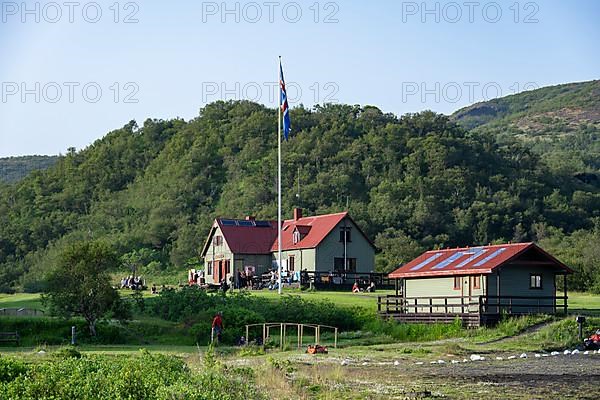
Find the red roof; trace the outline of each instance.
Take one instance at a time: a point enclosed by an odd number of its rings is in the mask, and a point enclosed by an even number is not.
[[[517,243],[515,244],[508,244],[427,251],[420,256],[389,274],[389,278],[399,278],[479,274],[487,274],[526,251],[533,248],[538,251],[553,264],[569,273],[572,272],[569,268],[539,247],[533,243]]]
[[[325,238],[344,218],[348,216],[347,211],[342,213],[330,214],[318,216],[304,217],[297,220],[284,220],[282,228],[282,250],[316,248]],[[293,232],[297,228],[303,236],[301,240],[296,244],[293,243]],[[272,243],[271,250],[273,252],[278,250],[277,235]]]
[[[236,220],[217,218],[202,251],[202,257],[206,254],[211,240],[217,227],[220,229],[231,251],[238,254],[269,254],[278,250],[277,236],[277,221]],[[317,216],[303,217],[296,220],[292,219],[283,221],[282,226],[282,249],[287,250],[316,248],[337,225],[347,217],[351,220],[347,212]],[[293,233],[297,228],[302,237],[298,243],[294,244],[293,239]],[[355,224],[362,235],[365,234]]]

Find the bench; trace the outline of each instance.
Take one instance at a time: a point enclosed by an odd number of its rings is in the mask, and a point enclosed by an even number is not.
[[[13,342],[19,345],[20,341],[20,337],[17,331],[14,332],[0,332],[0,342]]]

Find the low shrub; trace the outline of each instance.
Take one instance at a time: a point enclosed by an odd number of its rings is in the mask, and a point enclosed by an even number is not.
[[[246,373],[214,367],[206,368],[199,373],[195,373],[189,370],[182,360],[171,356],[151,354],[143,350],[139,356],[83,356],[79,358],[72,357],[39,362],[27,367],[13,360],[0,358],[0,399],[128,399],[132,400],[143,399],[191,399],[204,400],[265,399],[254,386],[252,376]]]

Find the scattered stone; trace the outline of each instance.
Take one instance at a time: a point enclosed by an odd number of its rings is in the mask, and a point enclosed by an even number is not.
[[[551,354],[551,356],[556,356],[560,354],[560,353],[556,351],[552,351]]]
[[[590,352],[586,350],[586,352],[585,350],[583,354],[585,355],[588,355]]]
[[[563,354],[566,355],[568,355],[572,353],[568,350],[564,350]]]
[[[503,360],[503,357],[497,356],[495,359],[500,361]]]
[[[522,353],[520,356],[520,358],[523,358],[521,359],[526,358],[527,358],[527,354],[526,353]]]
[[[445,361],[440,359],[440,360],[437,361],[438,364],[445,364]]]
[[[422,365],[425,363],[423,362],[417,362],[414,364],[418,365]]]
[[[548,357],[551,355],[547,354],[543,354],[540,356],[544,357]]]
[[[431,361],[430,364],[437,364],[437,361]]]
[[[534,353],[534,357],[536,358],[540,358],[541,356],[541,355],[536,353],[535,355]]]
[[[462,362],[465,363],[469,361],[470,360],[465,359],[464,358]]]
[[[483,357],[481,357],[481,356],[477,354],[474,354],[470,356],[470,360],[473,361],[479,361],[483,359]]]
[[[46,354],[46,351],[42,350],[41,350],[37,352],[38,355],[42,355]]]
[[[351,363],[347,360],[343,360],[341,363],[342,366],[346,366],[350,364]]]
[[[457,364],[461,362],[457,360],[456,360],[451,360],[452,365],[453,364]]]
[[[395,362],[394,360],[394,365],[397,366],[401,363],[400,362],[396,360]]]
[[[513,355],[514,356],[510,356],[506,359],[513,360],[511,359],[516,359],[517,357]]]
[[[577,349],[574,349],[571,354],[574,355],[578,354],[581,352]]]

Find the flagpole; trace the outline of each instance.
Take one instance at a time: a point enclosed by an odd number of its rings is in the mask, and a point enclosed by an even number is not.
[[[278,105],[279,103],[278,112],[278,294],[282,295],[282,239],[281,235],[282,229],[282,207],[281,184],[281,175],[282,171],[281,166],[281,99],[281,56],[279,56],[279,61],[278,72],[280,89],[278,99],[279,97]]]

